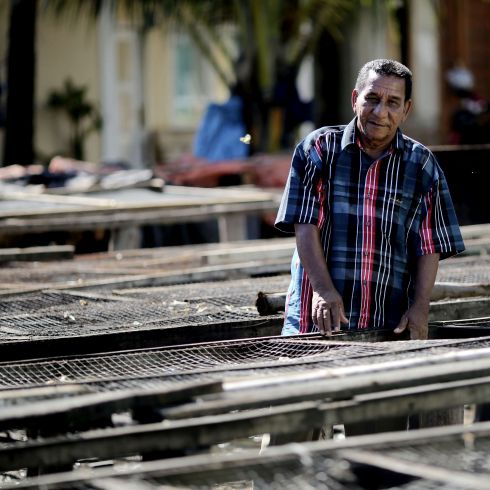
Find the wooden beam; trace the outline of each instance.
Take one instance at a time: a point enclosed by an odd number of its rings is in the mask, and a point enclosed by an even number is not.
[[[64,260],[73,259],[75,247],[71,245],[53,245],[49,246],[30,247],[22,248],[8,248],[0,249],[0,263],[15,261],[37,261]]]
[[[54,283],[34,285],[30,284],[19,284],[18,288],[12,287],[6,290],[0,291],[0,297],[33,292],[49,289],[78,291],[88,289],[106,289],[144,287],[149,287],[180,284],[185,283],[209,281],[244,278],[266,274],[280,274],[289,270],[289,265],[279,259],[261,262],[255,261],[189,268],[188,270],[159,272],[154,274],[127,275],[103,279],[91,279],[82,281],[75,284],[67,283]]]
[[[314,428],[341,422],[345,423],[376,419],[381,414],[387,417],[403,415],[468,403],[479,403],[490,401],[490,377],[480,379],[453,382],[442,385],[432,385],[361,396],[354,400],[329,403],[307,402],[229,414],[138,426],[92,431],[64,438],[48,439],[8,444],[0,448],[0,470],[39,466],[59,466],[74,463],[77,459],[92,458],[106,459],[162,450],[186,450],[213,445],[222,442],[263,433],[285,434],[303,431],[309,427]]]
[[[49,488],[78,488],[77,484],[90,483],[95,479],[128,478],[132,481],[136,478],[156,480],[162,483],[183,475],[196,481],[214,481],[221,477],[225,471],[227,475],[241,471],[252,472],[264,470],[271,474],[277,466],[293,466],[305,458],[337,458],[349,451],[352,461],[355,457],[351,451],[370,451],[378,449],[408,447],[413,450],[433,445],[440,447],[444,444],[472,439],[477,440],[490,437],[490,422],[460,426],[441,427],[411,431],[382,433],[353,437],[342,440],[328,440],[303,443],[299,451],[298,445],[271,446],[259,455],[256,450],[244,450],[237,453],[204,453],[177,458],[138,462],[137,466],[127,465],[116,468],[111,467],[98,469],[90,473],[72,472],[45,475],[14,483],[16,488],[28,489]],[[477,487],[469,486],[473,490],[485,489],[487,476],[482,474],[483,484],[479,479]],[[464,472],[465,475],[480,476],[473,473]],[[453,471],[448,470],[448,476]]]
[[[490,316],[490,286],[467,286],[459,285],[452,287],[452,285],[445,284],[434,288],[429,315],[429,321],[433,322],[445,320],[456,320]],[[256,303],[257,310],[260,315],[276,314],[281,311],[284,311],[287,293],[283,292],[273,293],[258,292]],[[461,299],[441,300],[441,297],[449,297],[459,297]]]
[[[147,410],[155,410],[172,404],[188,402],[195,397],[205,394],[216,393],[222,391],[222,383],[218,381],[199,381],[163,390],[150,390],[141,392],[133,391],[123,391],[103,393],[87,393],[69,397],[42,400],[0,408],[0,430],[19,429],[40,429],[50,434],[61,433],[71,430],[84,430],[98,427],[101,420],[104,424],[115,413],[133,410],[141,413]],[[50,389],[59,396],[64,394],[61,386],[56,392],[52,386]],[[4,399],[2,392],[0,392],[0,399]],[[84,388],[79,387],[79,391]]]
[[[373,451],[354,449],[347,449],[339,451],[338,455],[345,458],[348,461],[363,465],[372,466],[383,469],[389,472],[394,472],[412,477],[446,484],[450,487],[454,487],[464,489],[478,490],[488,485],[488,475],[474,474],[468,472],[455,470],[448,468],[427,464],[423,460],[415,462],[392,456],[385,453],[381,454]]]

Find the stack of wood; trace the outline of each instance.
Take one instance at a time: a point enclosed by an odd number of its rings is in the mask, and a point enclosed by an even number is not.
[[[294,240],[282,239],[108,252],[77,257],[72,250],[6,250],[0,274],[0,429],[3,433],[0,461],[4,488],[110,488],[213,487],[232,484],[241,488],[271,488],[280,481],[281,488],[319,487],[326,482],[333,488],[372,488],[373,481],[393,489],[409,483],[426,489],[448,484],[458,488],[484,488],[490,472],[487,464],[475,465],[477,458],[487,458],[490,451],[490,426],[472,415],[474,408],[490,403],[490,352],[488,296],[490,261],[481,251],[484,227],[464,229],[469,254],[442,262],[431,308],[434,334],[457,324],[459,337],[435,335],[429,341],[390,341],[387,332],[377,332],[368,338],[344,332],[328,340],[318,335],[280,337],[282,316],[280,304],[269,316],[261,316],[255,305],[259,291],[262,299],[283,294],[289,280],[288,271]],[[437,428],[361,437],[304,442],[304,432],[376,420],[381,415],[391,417],[418,414],[420,425],[445,425]],[[266,433],[298,442],[292,446],[268,447],[259,457],[259,447]],[[472,321],[475,328],[465,330]]]

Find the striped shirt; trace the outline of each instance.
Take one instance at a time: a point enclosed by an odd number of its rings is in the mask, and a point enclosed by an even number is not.
[[[413,298],[414,275],[417,256],[439,252],[442,259],[463,251],[464,246],[451,199],[444,175],[432,153],[420,143],[404,135],[398,130],[391,146],[383,156],[374,161],[362,149],[356,134],[356,118],[349,125],[324,127],[310,133],[295,149],[288,179],[276,220],[276,228],[286,232],[294,232],[294,224],[304,223],[316,225],[319,229],[326,262],[335,287],[342,296],[349,324],[341,328],[359,329],[395,328]],[[295,251],[291,266],[292,279],[288,292],[284,333],[304,333],[316,330],[311,321],[312,287]]]

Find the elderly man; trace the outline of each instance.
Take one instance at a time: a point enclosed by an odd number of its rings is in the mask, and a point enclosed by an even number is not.
[[[319,331],[327,336],[341,328],[352,330],[389,328],[400,334],[408,329],[412,339],[426,339],[428,334],[429,301],[440,260],[465,250],[444,175],[433,154],[420,143],[403,134],[398,127],[406,120],[411,108],[412,74],[408,68],[397,61],[380,59],[367,62],[360,71],[352,95],[352,106],[355,116],[348,125],[324,127],[311,132],[295,149],[288,180],[276,221],[277,229],[295,233],[297,246],[292,263],[292,278],[288,293],[283,331],[284,335]]]

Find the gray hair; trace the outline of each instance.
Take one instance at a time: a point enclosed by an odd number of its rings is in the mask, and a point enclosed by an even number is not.
[[[394,76],[405,80],[405,101],[410,100],[412,93],[412,72],[404,65],[397,61],[389,59],[378,59],[367,62],[360,70],[356,82],[355,88],[359,93],[364,89],[371,70],[380,75],[387,76]]]

